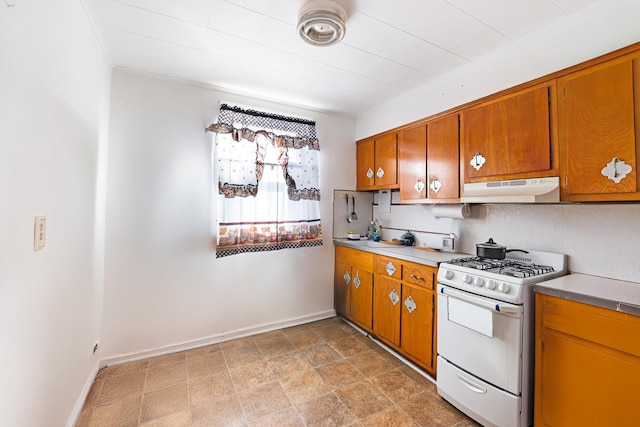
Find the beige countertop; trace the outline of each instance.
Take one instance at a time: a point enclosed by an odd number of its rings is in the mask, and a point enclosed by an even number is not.
[[[368,240],[361,240],[339,239],[337,238],[333,240],[335,245],[345,246],[377,254],[391,257],[434,267],[438,267],[440,263],[456,258],[474,256],[465,253],[429,251],[417,248],[413,246],[392,245],[385,243]]]
[[[534,288],[535,292],[558,297],[635,315],[640,316],[640,283],[624,281],[589,275],[574,273],[554,279],[536,284]]]

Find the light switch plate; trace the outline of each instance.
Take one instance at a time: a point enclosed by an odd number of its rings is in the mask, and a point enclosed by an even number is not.
[[[45,245],[46,237],[46,216],[35,216],[34,231],[34,250],[42,249]]]

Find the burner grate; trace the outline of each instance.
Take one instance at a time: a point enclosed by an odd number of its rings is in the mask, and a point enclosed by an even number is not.
[[[468,257],[466,258],[459,258],[449,261],[449,264],[457,265],[478,270],[486,271],[519,278],[525,278],[553,272],[555,271],[553,267],[544,265],[540,265],[533,263],[529,263],[521,261],[506,259],[501,260],[497,259],[477,257]]]

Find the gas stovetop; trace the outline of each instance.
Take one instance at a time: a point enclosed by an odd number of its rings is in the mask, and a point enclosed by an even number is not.
[[[481,295],[509,302],[520,303],[524,300],[525,285],[536,283],[558,277],[566,274],[566,255],[537,251],[507,253],[504,260],[477,257],[459,258],[441,264],[438,273],[438,281],[443,284]]]

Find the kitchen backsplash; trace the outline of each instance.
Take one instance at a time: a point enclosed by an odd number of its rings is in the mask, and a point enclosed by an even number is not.
[[[360,219],[360,213],[372,212],[366,221],[361,223],[363,230],[353,230],[364,233],[371,218],[378,218],[382,227],[382,238],[387,241],[398,237],[410,230],[416,237],[416,245],[440,248],[443,236],[453,233],[457,236],[456,251],[475,254],[477,243],[485,242],[490,238],[507,247],[563,253],[568,255],[569,271],[640,283],[640,241],[640,205],[636,203],[588,204],[563,204],[471,205],[471,213],[467,219],[437,218],[433,215],[433,205],[399,205],[399,192],[392,192],[391,213],[378,212],[377,193],[357,192],[357,210]],[[341,209],[334,217],[334,237],[337,231],[346,233],[349,229],[346,222],[346,203],[342,198],[336,206],[334,198],[334,210]],[[371,197],[370,206],[366,207],[366,194]]]

